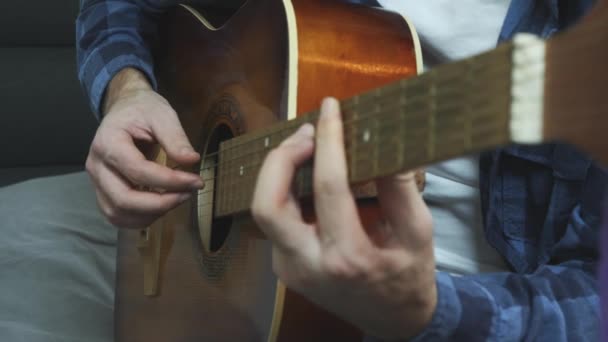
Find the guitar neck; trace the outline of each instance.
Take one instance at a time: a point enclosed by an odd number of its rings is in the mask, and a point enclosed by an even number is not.
[[[528,37],[520,47],[513,43],[504,44],[492,51],[458,62],[440,66],[415,78],[405,79],[348,99],[341,102],[349,180],[352,185],[438,161],[503,145],[511,141],[528,142],[541,138],[538,114],[534,101],[542,101],[542,68],[537,67],[537,59],[544,65],[544,55],[537,53],[544,48],[544,43]],[[264,130],[225,141],[220,145],[215,207],[215,216],[225,216],[247,211],[250,205],[258,172],[267,153],[306,122],[316,123],[318,112],[313,112],[293,120],[281,123]],[[312,160],[299,167],[294,180],[293,191],[297,197],[309,196],[312,192]],[[517,130],[524,120],[526,130]],[[540,82],[540,94],[538,87],[533,85]]]

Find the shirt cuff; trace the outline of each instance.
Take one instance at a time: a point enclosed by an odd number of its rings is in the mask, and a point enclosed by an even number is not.
[[[98,118],[101,118],[101,106],[104,94],[109,83],[116,74],[124,68],[131,67],[139,70],[147,77],[153,89],[157,89],[157,83],[154,75],[152,58],[147,51],[142,51],[141,47],[128,42],[112,42],[112,43],[99,47],[91,53],[83,64],[80,70],[80,76],[84,89],[88,95],[89,101],[91,108]]]
[[[423,341],[430,341],[447,340],[457,328],[459,323],[462,312],[461,304],[452,278],[449,274],[442,272],[436,272],[437,300],[437,304],[433,315],[431,321],[425,329],[421,333],[411,340],[416,342]]]

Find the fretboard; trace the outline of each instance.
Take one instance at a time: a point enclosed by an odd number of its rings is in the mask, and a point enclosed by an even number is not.
[[[458,156],[480,151],[505,144],[510,140],[509,122],[511,98],[512,43],[501,45],[495,50],[458,62],[437,67],[417,77],[402,80],[340,102],[344,125],[345,144],[350,184],[355,184]],[[214,207],[215,216],[224,216],[244,212],[249,209],[258,172],[267,153],[306,122],[316,123],[318,112],[313,112],[290,121],[280,123],[261,131],[240,136],[222,143],[219,150]],[[298,169],[294,180],[293,191],[297,197],[309,196],[312,192],[312,160]]]

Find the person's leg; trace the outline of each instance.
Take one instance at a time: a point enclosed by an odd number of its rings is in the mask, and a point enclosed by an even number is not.
[[[0,341],[52,342],[57,341],[113,341],[113,309],[115,264],[117,231],[102,217],[97,208],[94,191],[88,177],[84,172],[62,176],[42,178],[0,188]]]

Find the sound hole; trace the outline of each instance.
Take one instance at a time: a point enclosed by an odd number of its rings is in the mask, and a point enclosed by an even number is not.
[[[205,144],[203,151],[203,156],[200,174],[205,181],[205,188],[199,192],[196,203],[196,214],[193,215],[196,221],[193,227],[197,228],[200,239],[204,249],[208,253],[216,253],[223,247],[230,233],[232,222],[232,217],[227,217],[215,218],[213,214],[213,206],[215,202],[217,193],[216,182],[219,158],[217,153],[219,149],[219,145],[222,141],[230,139],[234,136],[232,131],[228,125],[220,124],[215,128]]]

